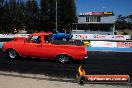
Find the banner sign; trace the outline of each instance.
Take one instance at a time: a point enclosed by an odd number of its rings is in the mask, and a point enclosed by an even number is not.
[[[124,40],[131,39],[131,36],[129,35],[106,35],[92,34],[73,34],[73,35],[72,39],[79,40]]]
[[[81,13],[79,14],[84,16],[87,15],[112,15],[114,13],[112,12],[86,12],[85,13]]]
[[[113,42],[103,41],[91,41],[90,43],[91,47],[117,47],[117,42]]]
[[[132,48],[132,42],[117,42],[117,47],[120,48]]]
[[[0,38],[7,38],[20,37],[27,37],[31,34],[0,34]]]
[[[83,84],[87,82],[88,83],[129,83],[130,81],[130,76],[126,74],[127,75],[123,75],[119,74],[121,75],[115,74],[109,74],[111,75],[105,74],[95,74],[97,75],[93,74],[89,75],[90,74],[86,74],[86,70],[82,68],[82,65],[80,65],[78,69],[78,72],[76,78],[77,76],[77,80],[79,84]]]
[[[118,40],[122,40],[131,39],[131,36],[129,35],[115,35],[114,34],[113,39]]]
[[[73,34],[73,35],[72,39],[77,40],[126,40],[129,39],[127,40],[131,39],[131,36],[129,35],[106,35],[92,34]],[[0,34],[0,38],[7,38],[20,37],[27,37],[31,34]]]
[[[114,13],[112,12],[102,12],[106,15],[112,15]]]

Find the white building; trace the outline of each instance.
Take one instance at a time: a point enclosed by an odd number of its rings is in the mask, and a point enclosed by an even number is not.
[[[114,34],[115,26],[115,17],[113,13],[114,12],[88,12],[86,13],[80,13],[80,15],[78,15],[78,23],[73,23],[72,32],[74,34],[79,34],[77,33],[84,34],[99,34],[108,35],[112,35]]]

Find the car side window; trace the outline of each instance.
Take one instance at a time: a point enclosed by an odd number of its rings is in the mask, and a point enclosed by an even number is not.
[[[52,35],[48,35],[44,37],[45,43],[51,43],[53,40],[53,36]]]
[[[28,43],[41,43],[41,36],[32,36],[28,41]]]
[[[46,36],[44,37],[45,43],[50,43],[50,41],[49,36]]]

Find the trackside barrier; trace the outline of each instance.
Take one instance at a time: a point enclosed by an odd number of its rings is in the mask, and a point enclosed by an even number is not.
[[[72,39],[77,40],[130,40],[131,39],[131,35],[106,35],[92,34],[73,34],[73,35]],[[31,34],[0,34],[0,38],[7,38],[20,37],[27,37]]]
[[[106,35],[92,34],[73,34],[73,35],[72,39],[77,40],[130,40],[131,39],[131,35]]]
[[[110,52],[132,52],[132,48],[120,48],[114,47],[116,48],[106,47],[87,47],[87,51],[97,51]]]
[[[83,41],[85,46],[94,47],[104,47],[117,48],[132,48],[132,42],[119,42],[105,41]]]
[[[117,42],[113,42],[105,41],[91,41],[90,43],[92,48],[93,47],[114,47],[112,48],[117,47]]]
[[[7,38],[20,37],[27,37],[31,34],[0,34],[0,38]]]
[[[118,48],[132,48],[132,42],[118,42],[104,41],[90,41],[90,45],[89,43],[90,47],[105,47]]]

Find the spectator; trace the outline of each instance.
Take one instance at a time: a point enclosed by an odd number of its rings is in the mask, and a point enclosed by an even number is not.
[[[15,29],[14,28],[13,34],[16,34],[18,31]]]

